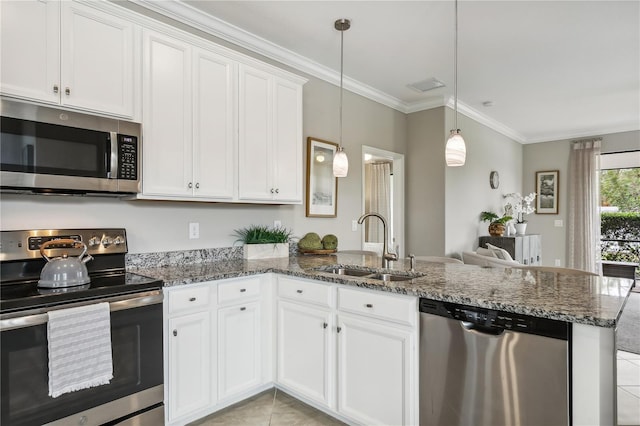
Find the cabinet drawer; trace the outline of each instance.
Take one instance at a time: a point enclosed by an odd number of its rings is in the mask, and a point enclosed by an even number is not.
[[[299,301],[311,303],[323,306],[330,306],[330,286],[320,283],[316,283],[284,277],[278,277],[278,296],[281,297]]]
[[[187,310],[191,311],[200,308],[206,308],[209,304],[209,286],[199,286],[201,287],[186,288],[178,290],[174,290],[170,291],[168,296],[169,306],[169,313],[171,314],[182,311]]]
[[[261,279],[258,277],[254,278],[250,278],[218,284],[218,304],[225,304],[234,302],[238,302],[259,297],[261,290]]]
[[[338,308],[343,311],[361,314],[382,319],[389,320],[409,325],[415,324],[417,313],[417,308],[416,299],[408,297],[407,298],[379,292],[371,292],[354,290],[346,288],[338,288]]]

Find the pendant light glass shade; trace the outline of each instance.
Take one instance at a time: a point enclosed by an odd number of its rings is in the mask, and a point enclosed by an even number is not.
[[[457,79],[458,33],[458,0],[455,0],[455,27],[454,50],[454,121],[455,129],[452,129],[450,136],[447,141],[445,151],[445,158],[447,166],[452,167],[464,166],[466,159],[466,147],[465,142],[457,126],[457,118],[458,114],[457,105],[458,98],[457,93]]]
[[[446,144],[445,154],[446,162],[447,166],[452,167],[462,166],[465,164],[466,156],[466,148],[464,140],[462,136],[459,132],[459,130],[451,130],[451,134]]]
[[[335,177],[346,177],[348,173],[348,160],[347,156],[342,147],[339,147],[334,156],[333,163],[333,173]]]
[[[333,159],[333,173],[335,177],[346,177],[348,173],[348,159],[342,145],[343,119],[343,72],[344,32],[350,28],[350,20],[346,19],[337,19],[334,24],[335,29],[341,32],[340,69],[340,107],[339,111],[340,119],[339,118],[340,134],[339,145]]]

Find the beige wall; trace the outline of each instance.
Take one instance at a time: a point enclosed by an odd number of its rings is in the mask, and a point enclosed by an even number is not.
[[[542,235],[542,265],[553,266],[558,259],[562,267],[566,266],[567,197],[568,166],[571,140],[561,140],[556,141],[524,145],[523,158],[523,189],[525,193],[535,192],[535,175],[536,171],[559,170],[559,211],[558,215],[540,214],[532,214],[527,217],[529,224],[526,233],[538,233]],[[640,131],[633,131],[602,135],[594,135],[594,137],[602,137],[602,146],[601,151],[604,153],[640,150]],[[555,226],[556,219],[562,221],[562,227]]]
[[[86,197],[37,196],[2,194],[0,198],[1,230],[16,229],[83,227],[123,227],[127,229],[131,253],[231,246],[234,242],[233,230],[253,224],[272,225],[274,220],[281,220],[283,226],[291,228],[298,238],[311,230],[320,234],[333,233],[339,237],[341,249],[360,249],[361,227],[355,232],[351,231],[351,221],[361,215],[361,145],[364,144],[404,154],[406,139],[406,115],[346,91],[344,101],[344,145],[350,160],[349,177],[339,179],[337,218],[306,218],[304,205],[286,206],[270,206],[185,202],[126,201],[108,198]],[[304,87],[303,138],[301,142],[306,157],[306,136],[339,142],[339,88],[312,77]],[[200,239],[188,240],[188,222],[200,222]]]

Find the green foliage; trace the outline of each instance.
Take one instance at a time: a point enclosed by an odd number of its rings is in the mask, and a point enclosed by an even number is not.
[[[259,225],[252,225],[252,226],[235,230],[234,235],[239,238],[235,242],[242,242],[245,244],[267,244],[271,243],[275,244],[280,243],[288,243],[291,237],[292,231],[282,227],[271,227]]]
[[[480,217],[481,221],[488,221],[491,223],[505,224],[514,218],[511,217],[513,216],[505,215],[501,217],[499,216],[495,213],[487,211],[483,211],[482,213],[481,211]]]
[[[600,183],[601,201],[603,206],[614,206],[619,207],[620,211],[627,212],[640,212],[640,168],[631,168],[627,169],[603,170],[600,176]]]
[[[601,214],[601,238],[604,240],[617,240],[615,241],[602,241],[601,248],[601,255],[603,260],[610,261],[630,262],[640,263],[640,213],[636,212],[608,212]]]

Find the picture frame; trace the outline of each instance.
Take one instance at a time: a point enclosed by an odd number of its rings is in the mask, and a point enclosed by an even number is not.
[[[338,144],[313,137],[307,137],[307,162],[306,185],[306,217],[322,217],[329,218],[337,216],[338,184],[338,180],[333,174],[333,158],[338,148]]]
[[[536,172],[536,214],[558,214],[559,210],[558,206],[559,198],[559,170],[552,170],[550,171],[540,171]]]

